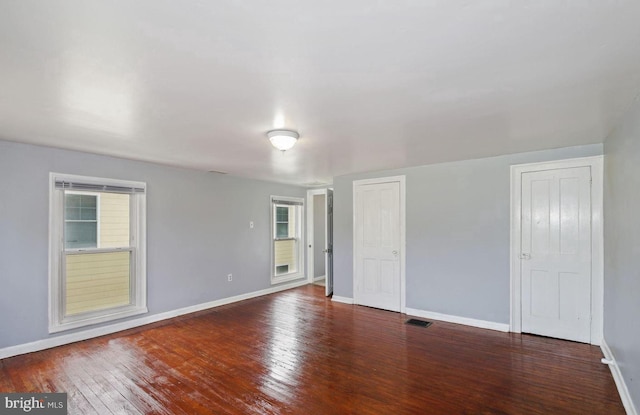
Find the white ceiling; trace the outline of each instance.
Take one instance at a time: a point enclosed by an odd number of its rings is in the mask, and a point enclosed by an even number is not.
[[[332,181],[332,177],[344,174],[599,142],[609,134],[640,89],[640,2],[636,0],[599,1],[421,0],[212,0],[206,1],[0,0],[0,139],[47,145],[295,184]],[[302,137],[294,148],[283,155],[271,147],[264,133],[276,126],[297,129]]]

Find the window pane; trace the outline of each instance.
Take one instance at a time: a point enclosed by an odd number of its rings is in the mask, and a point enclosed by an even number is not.
[[[88,248],[93,248],[97,247],[97,222],[65,222],[65,248],[69,249]]]
[[[68,207],[75,207],[79,208],[81,205],[81,195],[77,194],[67,194],[65,197],[65,205]]]
[[[276,238],[288,238],[289,236],[289,227],[287,223],[277,223],[276,226]]]
[[[80,195],[81,203],[81,207],[86,208],[96,208],[97,204],[97,200],[96,202],[97,197],[94,195]]]
[[[91,208],[84,207],[80,208],[80,219],[83,220],[97,220],[96,209],[95,207]]]
[[[69,316],[81,313],[116,307],[130,304],[130,268],[131,254],[128,250],[124,252],[96,253],[89,253],[66,255],[66,300],[65,315]]]
[[[127,194],[120,194],[102,192],[98,195],[69,194],[65,195],[65,249],[126,247],[130,246],[130,204],[131,196]]]
[[[276,266],[276,275],[280,275],[285,274],[289,272],[289,266],[287,265],[283,265],[279,266]]]
[[[93,195],[71,194],[65,194],[65,207],[66,205],[65,216],[65,220],[96,220],[97,200],[97,196]]]
[[[98,229],[96,213],[97,209],[97,195],[69,194],[65,194],[65,248],[69,249],[86,248],[93,248],[97,247],[97,234]]]
[[[276,207],[276,222],[286,222],[288,221],[288,217],[289,209],[288,207]]]
[[[65,219],[68,220],[80,220],[81,216],[81,208],[79,207],[71,207],[67,206],[65,212]]]

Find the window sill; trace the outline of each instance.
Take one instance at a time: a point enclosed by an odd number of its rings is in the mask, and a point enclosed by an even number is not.
[[[276,285],[285,282],[306,278],[304,274],[300,273],[294,273],[292,274],[288,274],[280,276],[272,276],[271,279],[271,285]]]
[[[147,313],[148,311],[147,307],[132,306],[124,309],[118,309],[111,312],[106,311],[96,316],[78,317],[73,317],[69,318],[65,321],[58,323],[50,323],[49,328],[49,333],[51,334],[88,326],[101,323],[108,322],[124,318]]]

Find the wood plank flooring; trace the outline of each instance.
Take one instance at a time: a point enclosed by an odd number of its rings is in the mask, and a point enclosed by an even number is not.
[[[324,287],[311,285],[246,301],[99,338],[0,361],[0,392],[68,392],[70,414],[386,414],[625,414],[608,367],[600,363],[601,353],[598,347],[533,336],[496,332],[436,321],[428,328],[405,325],[406,316],[370,308],[334,303],[324,297]]]

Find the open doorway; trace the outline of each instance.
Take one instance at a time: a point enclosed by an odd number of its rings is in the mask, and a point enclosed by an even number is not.
[[[308,266],[307,270],[308,280],[311,283],[324,286],[327,297],[332,294],[333,290],[332,270],[333,266],[332,221],[333,193],[332,189],[314,189],[307,192],[307,243],[308,249],[307,262]]]

